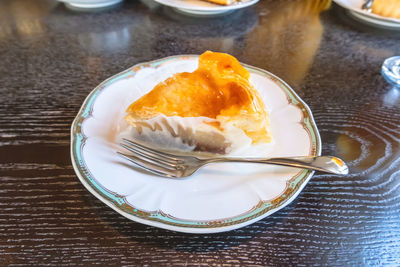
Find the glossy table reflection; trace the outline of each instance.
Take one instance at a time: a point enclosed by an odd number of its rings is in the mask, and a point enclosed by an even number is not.
[[[94,12],[79,12],[66,9],[63,4],[48,0],[9,0],[0,2],[0,89],[2,102],[0,116],[0,265],[85,265],[92,264],[115,265],[250,265],[269,266],[296,265],[360,266],[365,265],[400,265],[400,90],[389,85],[380,74],[380,67],[385,58],[400,54],[400,32],[370,27],[353,20],[344,10],[326,1],[311,0],[261,1],[255,6],[223,16],[207,19],[184,16],[150,1],[126,1],[113,9]],[[228,52],[243,62],[271,71],[286,80],[308,104],[313,112],[322,137],[324,154],[334,154],[349,162],[351,174],[345,177],[317,173],[294,202],[282,210],[248,227],[225,233],[209,235],[189,235],[153,228],[130,221],[112,211],[83,188],[72,169],[69,152],[69,128],[87,94],[104,79],[137,63],[177,54],[200,54],[206,50]]]

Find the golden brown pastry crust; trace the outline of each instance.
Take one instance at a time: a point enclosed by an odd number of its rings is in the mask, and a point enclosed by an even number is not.
[[[400,19],[400,0],[376,0],[373,2],[372,9],[372,13],[382,16],[386,17],[390,17]]]

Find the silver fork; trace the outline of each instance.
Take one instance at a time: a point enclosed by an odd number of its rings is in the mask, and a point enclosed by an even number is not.
[[[131,152],[131,154],[117,152],[119,155],[138,166],[152,173],[162,176],[174,178],[178,178],[190,176],[201,167],[209,163],[224,162],[259,163],[278,165],[300,168],[315,170],[330,173],[343,175],[348,174],[348,167],[341,159],[331,156],[324,156],[310,157],[306,156],[300,157],[271,158],[265,159],[257,159],[231,158],[221,157],[201,159],[194,156],[174,155],[169,153],[158,151],[133,141],[126,139],[122,139],[121,146]]]

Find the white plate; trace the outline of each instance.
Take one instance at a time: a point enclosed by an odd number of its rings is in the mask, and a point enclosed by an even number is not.
[[[334,2],[346,9],[348,9],[351,15],[352,15],[359,20],[378,26],[386,27],[391,28],[400,28],[400,20],[395,18],[385,17],[372,13],[367,12],[361,9],[362,4],[363,6],[364,0],[334,0]]]
[[[68,6],[73,8],[84,9],[94,9],[106,7],[113,5],[115,5],[123,1],[124,0],[59,0],[57,1],[63,2]]]
[[[245,2],[227,6],[220,5],[211,3],[206,1],[198,0],[154,0],[157,2],[164,5],[174,8],[179,11],[190,14],[197,15],[214,15],[232,11],[238,9],[246,7],[255,4],[260,0],[252,0]]]
[[[187,179],[175,180],[155,176],[133,168],[115,153],[119,148],[116,140],[124,125],[123,118],[128,105],[152,89],[157,83],[178,72],[194,71],[198,64],[198,56],[176,56],[137,65],[103,82],[89,94],[71,127],[71,157],[74,168],[79,178],[86,188],[98,198],[119,213],[132,220],[149,225],[182,232],[199,233],[209,233],[227,231],[250,224],[275,212],[290,203],[300,192],[312,175],[313,171],[266,165],[225,163],[206,166]],[[269,72],[253,67],[245,65],[251,74],[251,82],[260,93],[269,111],[273,137],[275,142],[273,148],[267,156],[313,156],[320,155],[321,147],[320,137],[310,111],[306,105],[287,84]]]

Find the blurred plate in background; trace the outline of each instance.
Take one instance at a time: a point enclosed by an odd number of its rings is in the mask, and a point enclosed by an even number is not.
[[[382,27],[389,28],[399,28],[400,30],[400,20],[395,18],[388,17],[384,17],[373,13],[370,13],[366,11],[361,9],[362,4],[363,6],[364,0],[334,0],[335,3],[348,10],[351,15],[357,19],[367,23]]]
[[[159,3],[173,8],[179,11],[187,14],[198,15],[214,15],[232,11],[238,9],[250,6],[258,2],[260,0],[252,0],[232,5],[224,6],[201,0],[154,0]]]
[[[124,0],[60,0],[58,1],[63,2],[69,7],[83,9],[101,8],[117,4],[123,1]]]

